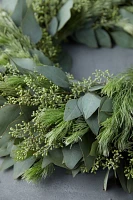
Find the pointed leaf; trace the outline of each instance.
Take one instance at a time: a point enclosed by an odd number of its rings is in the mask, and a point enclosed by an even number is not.
[[[11,153],[6,149],[8,148],[0,148],[0,157],[3,157],[9,155]]]
[[[94,86],[89,89],[90,92],[92,92],[103,89],[104,86],[102,85],[96,85],[98,86]]]
[[[52,66],[37,66],[36,69],[37,72],[43,75],[48,79],[50,80],[55,84],[59,86],[64,88],[68,88],[69,86],[68,78],[66,76],[64,72],[60,69],[56,67]]]
[[[74,177],[81,171],[80,166],[79,168],[72,170],[72,176]]]
[[[57,18],[58,18],[59,24],[58,30],[61,30],[70,18],[71,16],[71,9],[73,6],[73,0],[68,0],[61,8],[59,11]]]
[[[2,163],[0,167],[0,171],[3,171],[9,168],[14,165],[15,161],[10,157],[6,157]]]
[[[20,26],[23,18],[25,14],[27,9],[26,0],[18,0],[14,11],[11,17],[12,17],[12,18],[14,22],[17,26]]]
[[[52,163],[51,157],[48,155],[46,156],[44,156],[42,163],[42,168],[44,168],[48,166],[48,165]]]
[[[35,71],[36,67],[36,65],[32,59],[28,58],[12,58],[12,60],[15,64],[24,69],[30,70],[31,71]]]
[[[101,99],[99,96],[92,93],[88,93],[84,95],[82,99],[82,105],[83,113],[85,117],[85,119],[87,119],[97,110],[100,105]]]
[[[133,14],[130,12],[124,9],[120,9],[120,13],[124,19],[128,19],[133,25]]]
[[[78,144],[74,144],[70,149],[70,146],[68,147],[63,148],[62,150],[64,158],[64,162],[66,166],[70,169],[73,169],[80,160],[82,158],[82,154]]]
[[[63,160],[63,156],[62,149],[60,148],[56,149],[53,149],[53,150],[49,152],[50,158],[51,156],[52,163],[53,163],[58,166],[63,167],[64,167]]]
[[[33,58],[36,54],[38,56],[40,63],[44,64],[45,65],[53,65],[53,62],[40,51],[36,49],[31,49],[30,51],[32,55]]]
[[[89,171],[92,167],[94,163],[95,159],[95,158],[94,156],[90,156],[89,154],[91,149],[91,146],[95,139],[93,135],[94,134],[89,133],[89,135],[87,135],[87,134],[82,137],[82,141],[79,141],[80,148],[82,153],[83,159],[87,170],[89,173]]]
[[[133,48],[133,37],[128,34],[127,33],[123,31],[124,32],[120,31],[116,31],[111,33],[112,37],[116,43],[118,45],[125,48]]]
[[[111,48],[112,44],[111,39],[108,33],[104,30],[100,28],[98,29],[96,29],[96,35],[98,40],[98,44],[103,47],[107,47]]]
[[[1,0],[0,5],[0,7],[4,10],[5,10],[10,13],[14,13],[13,12],[15,9],[16,5],[18,2],[18,0],[10,0],[10,2],[9,4],[9,0]]]
[[[106,191],[107,189],[107,187],[109,175],[110,170],[107,170],[107,172],[105,176],[103,189]]]
[[[98,135],[99,130],[98,117],[98,112],[94,112],[96,113],[92,114],[92,116],[88,119],[86,121],[90,128],[92,132],[96,135]]]
[[[112,100],[108,98],[106,98],[100,110],[102,112],[112,113],[113,111],[113,107]]]
[[[49,150],[48,156],[45,156],[43,160],[42,165],[43,168],[47,166],[52,163],[56,165],[61,167],[65,167],[65,165],[63,163],[63,156],[62,149],[60,148],[58,149],[54,149],[50,151]]]
[[[92,156],[97,156],[98,152],[98,140],[97,140],[93,142],[91,146],[91,149],[89,155]]]
[[[14,164],[14,167],[13,178],[16,179],[21,176],[21,175],[33,165],[36,160],[36,158],[35,157],[31,157],[23,161],[19,161]]]
[[[78,100],[76,99],[71,99],[73,100],[69,100],[66,105],[65,107],[64,118],[65,121],[69,121],[74,119],[80,117],[82,114],[79,109],[77,104]]]
[[[83,29],[77,32],[76,33],[76,38],[78,41],[79,42],[88,46],[88,47],[97,48],[98,47],[96,38],[95,33],[93,29]]]
[[[7,105],[1,108],[0,109],[0,134],[1,136],[9,125],[11,123],[18,117],[20,112],[20,108],[19,105]]]
[[[31,41],[35,44],[40,41],[40,40],[42,37],[42,31],[40,27],[35,18],[34,13],[31,7],[29,8],[28,9],[24,17],[21,25],[23,33],[24,34],[30,37]]]
[[[58,26],[58,21],[57,17],[53,17],[49,25],[48,30],[49,34],[52,36],[54,36],[56,34]]]

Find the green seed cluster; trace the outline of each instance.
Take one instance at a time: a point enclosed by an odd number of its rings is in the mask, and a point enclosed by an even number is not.
[[[130,151],[128,151],[128,159],[127,157],[128,162],[128,166],[125,166],[125,167],[124,173],[126,177],[129,181],[130,178],[133,178],[133,153]]]
[[[96,173],[96,172],[101,166],[103,169],[108,168],[108,170],[113,169],[115,172],[119,166],[121,159],[123,159],[123,157],[122,152],[121,152],[117,150],[113,150],[110,154],[110,156],[108,157],[102,156],[104,155],[99,155],[96,159],[94,164],[91,170],[92,173]]]
[[[42,38],[37,45],[37,48],[42,50],[43,53],[49,58],[53,61],[56,62],[57,60],[58,54],[59,54],[61,50],[60,46],[54,44],[54,43],[51,36],[50,36],[48,32],[44,27],[42,30],[43,33]]]
[[[96,70],[94,74],[93,72],[94,78],[91,77],[91,76],[87,79],[83,78],[83,80],[82,81],[78,81],[74,80],[74,77],[73,76],[69,74],[67,75],[69,80],[70,80],[71,86],[71,90],[74,97],[75,98],[79,98],[82,93],[86,93],[89,92],[92,87],[96,85],[98,86],[99,85],[103,85],[103,87],[105,83],[110,79],[112,75],[110,75],[108,70],[107,70],[104,72],[100,70]]]

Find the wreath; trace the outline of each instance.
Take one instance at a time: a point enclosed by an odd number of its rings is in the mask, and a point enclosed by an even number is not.
[[[71,59],[69,55],[62,50],[62,43],[72,41],[82,43],[90,47],[111,47],[115,44],[129,48],[133,48],[133,2],[130,0],[92,0],[44,0],[18,0],[9,2],[5,0],[1,2],[0,21],[0,131],[0,155],[4,160],[0,167],[0,170],[5,170],[13,166],[13,175],[14,179],[21,177],[28,181],[37,181],[52,174],[56,166],[64,168],[71,173],[74,177],[79,173],[95,173],[102,167],[105,171],[104,190],[106,190],[110,172],[114,171],[114,175],[119,181],[124,190],[129,192],[133,192],[133,110],[133,69],[130,69],[125,72],[115,76],[111,75],[106,71],[96,70],[92,76],[81,81],[76,80],[69,72],[71,65]]]

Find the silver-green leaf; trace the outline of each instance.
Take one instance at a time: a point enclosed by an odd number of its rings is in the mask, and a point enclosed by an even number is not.
[[[121,31],[116,31],[111,33],[112,37],[117,45],[118,45],[125,48],[133,48],[133,37],[126,33],[127,32]]]
[[[58,26],[58,21],[57,17],[53,17],[50,23],[48,29],[48,31],[52,37],[53,36],[56,34]]]
[[[81,110],[80,112],[77,102],[79,101],[76,99],[71,99],[73,100],[69,100],[66,105],[65,107],[64,118],[65,121],[69,121],[79,117],[82,115]]]
[[[36,69],[37,72],[43,75],[48,79],[50,80],[55,84],[61,87],[65,88],[69,88],[69,82],[67,77],[65,73],[60,69],[56,67],[52,66],[37,66]]]
[[[88,46],[88,47],[97,48],[98,46],[94,30],[92,29],[82,29],[76,32],[76,37],[77,41]]]
[[[96,34],[98,41],[99,45],[103,47],[109,47],[109,49],[112,45],[111,39],[108,33],[104,30],[100,28],[98,29],[96,29]]]
[[[68,147],[63,148],[62,150],[64,158],[64,160],[63,160],[65,164],[69,169],[73,169],[80,160],[82,158],[82,154],[78,144],[74,144],[70,149],[70,146]]]
[[[61,8],[59,11],[57,18],[58,18],[59,24],[58,30],[61,30],[68,21],[70,19],[71,15],[71,9],[73,6],[73,0],[68,0]]]
[[[33,165],[36,159],[35,157],[31,157],[25,160],[16,162],[14,165],[13,178],[16,179],[19,177],[27,170]]]
[[[35,18],[34,13],[31,7],[29,8],[28,9],[22,21],[21,27],[22,27],[23,34],[24,34],[30,37],[31,41],[35,44],[40,41],[40,40],[42,37],[42,31],[40,27]]]
[[[82,99],[82,106],[83,112],[85,119],[87,119],[97,110],[100,105],[101,100],[101,96],[100,98],[99,96],[92,93],[88,93],[84,95]]]
[[[2,163],[0,167],[0,171],[3,171],[9,168],[14,165],[15,161],[10,157],[6,157]]]

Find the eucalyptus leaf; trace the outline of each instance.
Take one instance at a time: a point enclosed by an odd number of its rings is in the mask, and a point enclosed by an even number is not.
[[[39,42],[42,37],[42,31],[40,27],[35,18],[34,13],[31,7],[29,8],[28,8],[26,13],[22,21],[21,25],[23,33],[24,34],[30,37],[30,38],[32,42],[32,43],[37,44],[35,43]]]
[[[90,154],[90,152],[92,143],[95,141],[95,138],[93,134],[89,133],[83,136],[81,141],[79,141],[79,145],[82,153],[83,159],[87,170],[89,173],[89,171],[92,167],[94,163],[95,159],[95,157],[93,156],[88,155]]]
[[[93,86],[88,90],[91,92],[92,92],[103,89],[104,86],[102,85],[95,85],[97,86]]]
[[[48,165],[52,163],[52,160],[50,156],[48,155],[46,156],[44,156],[42,163],[42,168],[44,168],[48,166]]]
[[[18,66],[24,69],[32,71],[35,71],[36,67],[36,65],[34,61],[32,59],[28,58],[11,58],[14,63]]]
[[[58,21],[57,17],[53,17],[50,23],[49,24],[48,31],[51,36],[54,36],[56,34],[58,26]]]
[[[0,167],[0,171],[3,171],[13,166],[15,162],[11,157],[6,157],[2,163]]]
[[[98,114],[98,123],[99,125],[105,121],[107,120],[105,119],[107,119],[112,116],[108,113],[99,111]]]
[[[80,160],[82,158],[82,154],[80,148],[78,144],[74,144],[70,149],[70,145],[69,147],[64,147],[62,150],[64,159],[63,160],[65,164],[69,169],[73,169]]]
[[[0,140],[0,148],[4,147],[5,149],[7,147],[9,140],[10,142],[11,136],[8,131],[5,131]]]
[[[8,148],[0,148],[0,157],[3,157],[9,155],[11,153],[6,149]]]
[[[113,111],[113,106],[112,99],[106,98],[101,108],[100,109],[101,112],[112,113]]]
[[[112,32],[111,35],[117,45],[118,45],[125,48],[133,48],[133,37],[131,36],[127,33],[123,31],[114,31],[116,32]]]
[[[29,158],[25,160],[16,162],[14,165],[13,178],[16,179],[19,177],[27,170],[33,165],[36,160],[36,158],[32,156],[32,157]]]
[[[12,18],[14,22],[17,26],[20,26],[23,18],[27,10],[27,7],[26,0],[18,0],[14,11],[11,17],[12,17]],[[11,4],[10,2],[9,4]]]
[[[92,29],[82,29],[76,32],[76,38],[78,41],[79,42],[88,46],[88,47],[97,48],[98,46],[94,30]]]
[[[0,109],[0,128],[1,126],[0,131],[0,135],[2,135],[10,124],[18,117],[20,112],[20,108],[19,105],[7,105],[1,108]]]
[[[36,69],[37,72],[43,75],[48,79],[50,80],[55,84],[63,88],[69,88],[69,84],[68,79],[65,74],[62,70],[56,67],[52,66],[37,66]]]
[[[52,163],[56,165],[61,167],[65,167],[65,165],[63,163],[63,153],[61,148],[57,148],[59,149],[54,149],[49,152],[49,156],[51,157]]]
[[[53,65],[53,63],[48,57],[43,54],[44,53],[36,49],[33,50],[32,48],[30,51],[32,55],[33,58],[36,54],[38,57],[40,62],[45,65]]]
[[[14,13],[12,12],[14,11],[16,6],[18,2],[18,0],[10,0],[10,2],[9,4],[9,0],[1,0],[0,5],[0,7],[4,10],[5,10],[10,13]]]
[[[98,140],[97,140],[93,142],[91,146],[91,149],[89,155],[92,156],[97,156],[98,152]]]
[[[98,42],[99,45],[103,47],[107,47],[111,48],[112,44],[111,39],[108,33],[104,30],[100,28],[99,28],[97,29],[96,30],[96,34]]]
[[[122,8],[121,10],[120,8],[120,14],[122,15],[123,19],[128,19],[133,25],[133,14],[130,12]]]
[[[107,188],[107,187],[109,175],[110,170],[107,170],[104,180],[104,184],[103,188],[106,192]]]
[[[76,169],[73,169],[72,172],[72,176],[74,177],[81,171],[80,167]]]
[[[58,31],[62,29],[66,23],[67,23],[71,16],[71,9],[73,6],[73,0],[68,0],[61,8],[58,13],[58,16],[57,17],[59,22]]]
[[[92,93],[87,93],[83,96],[82,101],[82,106],[83,112],[85,119],[87,119],[97,110],[100,105],[101,99],[101,97]]]
[[[105,97],[102,98],[98,112],[98,121],[99,125],[103,122],[108,118],[111,117],[113,110],[112,100],[105,96]]]
[[[80,117],[82,114],[78,107],[78,100],[76,99],[71,99],[73,100],[69,100],[66,105],[65,107],[64,118],[65,121],[69,121],[74,119]]]
[[[98,135],[99,130],[98,117],[98,112],[93,113],[95,114],[91,114],[93,115],[86,120],[86,121],[89,126],[89,127],[94,134],[97,135]]]

